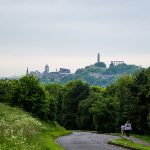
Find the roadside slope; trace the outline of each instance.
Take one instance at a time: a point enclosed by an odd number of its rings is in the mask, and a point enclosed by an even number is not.
[[[1,150],[6,150],[10,149],[12,150],[16,149],[23,150],[30,150],[28,149],[37,150],[51,150],[49,149],[58,150],[62,150],[62,149],[59,145],[55,143],[55,138],[59,136],[64,135],[69,133],[69,131],[67,131],[55,122],[43,122],[38,119],[32,117],[32,116],[18,108],[11,107],[7,105],[0,103],[0,146]]]

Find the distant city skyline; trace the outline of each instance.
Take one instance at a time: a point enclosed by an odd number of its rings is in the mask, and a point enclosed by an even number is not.
[[[108,65],[112,60],[121,60],[128,64],[134,64],[138,66],[146,67],[150,67],[150,46],[149,42],[150,36],[150,8],[149,10],[150,0],[73,0],[31,0],[18,0],[0,0],[0,76],[24,75],[28,66],[29,70],[35,70],[44,71],[45,64],[48,64],[50,71],[54,71],[60,68],[69,68],[73,73],[77,69],[93,64],[97,61],[97,54],[100,53],[100,60],[104,62]]]

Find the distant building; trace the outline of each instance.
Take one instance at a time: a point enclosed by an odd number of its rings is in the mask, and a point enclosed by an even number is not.
[[[50,77],[54,78],[58,78],[60,76],[59,72],[50,72],[49,76],[50,74]]]
[[[45,68],[44,74],[49,74],[49,67],[46,63]]]
[[[124,61],[111,61],[110,65],[109,66],[109,67],[113,67],[119,65],[120,64],[124,64]]]
[[[28,73],[31,75],[33,75],[39,78],[43,78],[44,76],[44,78],[52,81],[52,80],[56,80],[62,77],[63,76],[64,76],[71,73],[70,69],[62,68],[60,68],[60,72],[59,70],[58,72],[56,68],[56,72],[49,72],[49,67],[46,63],[44,71],[42,72],[44,73],[39,72],[38,70],[34,71],[31,71],[30,74],[27,67],[26,75]]]
[[[71,73],[70,69],[60,68],[60,69],[59,73],[62,74],[66,74]]]

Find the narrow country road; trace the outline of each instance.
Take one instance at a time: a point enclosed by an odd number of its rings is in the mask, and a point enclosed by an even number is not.
[[[107,142],[111,139],[115,139],[119,137],[115,136],[102,134],[99,134],[87,132],[73,132],[73,134],[66,136],[61,137],[56,140],[56,142],[62,146],[65,150],[124,150],[126,149],[122,148],[107,144]]]

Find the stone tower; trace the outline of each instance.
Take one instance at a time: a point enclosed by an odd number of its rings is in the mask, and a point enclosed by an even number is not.
[[[46,64],[44,73],[48,74],[49,72],[49,66]]]
[[[98,52],[97,59],[97,63],[101,62],[100,61],[100,54]]]

